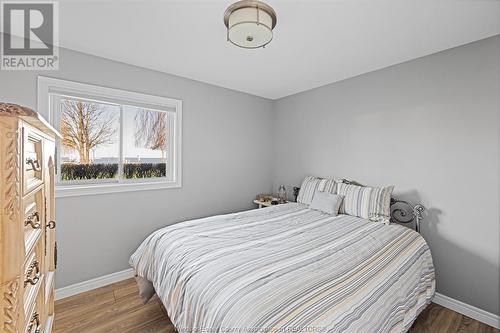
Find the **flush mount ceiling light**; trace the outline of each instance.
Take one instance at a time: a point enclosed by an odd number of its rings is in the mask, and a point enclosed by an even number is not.
[[[272,7],[260,1],[254,0],[242,0],[233,4],[226,9],[224,16],[224,23],[227,28],[227,40],[237,46],[250,49],[263,47],[269,43],[273,37],[273,30],[277,21],[276,13]]]

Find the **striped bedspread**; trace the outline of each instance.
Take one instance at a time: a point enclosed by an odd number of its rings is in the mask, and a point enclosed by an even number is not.
[[[334,217],[308,208],[301,204],[292,203],[273,207],[195,220],[169,226],[152,233],[131,257],[130,263],[138,275],[152,282],[172,321],[179,332],[273,332],[277,331],[304,332],[406,332],[418,315],[430,301],[434,293],[435,279],[431,254],[425,240],[413,230],[397,225],[385,225],[346,215]]]

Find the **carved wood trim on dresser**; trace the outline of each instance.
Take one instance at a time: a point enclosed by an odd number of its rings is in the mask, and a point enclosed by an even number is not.
[[[36,112],[28,108],[13,104],[0,102],[0,236],[0,332],[13,333],[50,333],[54,317],[54,290],[55,234],[53,218],[54,214],[54,173],[53,166],[55,139],[59,134]]]

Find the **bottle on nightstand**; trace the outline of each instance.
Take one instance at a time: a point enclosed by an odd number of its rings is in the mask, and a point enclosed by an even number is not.
[[[279,186],[278,195],[278,196],[280,203],[285,203],[287,202],[287,198],[285,186],[283,184]]]

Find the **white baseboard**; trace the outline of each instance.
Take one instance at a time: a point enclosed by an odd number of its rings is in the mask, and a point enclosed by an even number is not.
[[[461,314],[484,323],[493,327],[500,330],[500,316],[494,314],[473,306],[449,297],[438,293],[436,293],[434,297],[433,302],[437,304],[457,312]]]
[[[129,269],[113,273],[103,276],[71,285],[57,289],[55,291],[55,299],[57,300],[72,296],[77,294],[95,289],[111,284],[131,278],[135,276],[134,270],[131,268]]]
[[[134,277],[135,274],[133,269],[129,269],[85,281],[55,290],[55,296],[56,300],[62,299],[68,297],[81,293],[121,281]],[[433,302],[447,308],[496,328],[500,330],[500,316],[491,313],[441,294],[436,293],[434,297]]]

